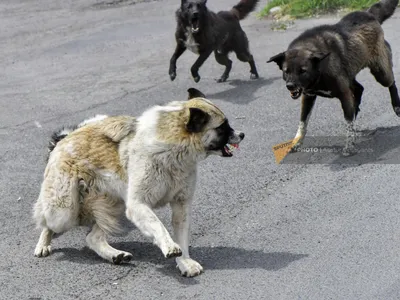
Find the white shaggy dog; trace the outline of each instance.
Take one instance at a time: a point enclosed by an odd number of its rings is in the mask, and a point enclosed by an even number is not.
[[[37,257],[48,256],[51,252],[50,244],[53,234],[64,232],[75,226],[84,225],[91,225],[92,229],[86,238],[88,245],[101,257],[116,264],[130,260],[133,254],[110,247],[105,237],[120,230],[119,222],[124,213],[144,235],[148,237],[159,247],[166,258],[175,257],[179,269],[182,275],[191,277],[200,274],[204,268],[189,257],[189,232],[191,204],[195,188],[197,163],[212,154],[227,157],[232,156],[231,149],[243,140],[245,134],[233,130],[222,111],[205,98],[201,92],[193,88],[188,90],[190,98],[186,101],[176,101],[163,106],[155,106],[146,111],[137,119],[127,116],[108,117],[102,115],[83,122],[73,130],[64,129],[55,134],[49,146],[50,153],[39,197],[34,208],[34,217],[42,231],[34,253]],[[168,204],[172,207],[173,240],[152,209]]]

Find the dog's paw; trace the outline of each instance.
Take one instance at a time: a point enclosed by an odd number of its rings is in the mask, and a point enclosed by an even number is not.
[[[256,73],[251,73],[250,78],[250,79],[254,80],[259,78],[259,75]]]
[[[37,257],[45,257],[50,255],[51,253],[51,246],[49,245],[46,246],[38,245],[35,250],[34,255]]]
[[[175,243],[172,244],[172,245],[168,247],[167,252],[163,255],[165,255],[165,258],[169,258],[180,257],[182,255],[182,251],[180,247]]]
[[[196,75],[198,76],[193,76],[193,80],[197,83],[199,82],[201,78],[200,75]]]
[[[221,83],[226,82],[226,81],[228,78],[228,76],[221,76],[221,78],[217,79],[216,78],[216,82]]]
[[[294,153],[299,152],[300,148],[300,146],[294,146],[291,148],[290,149],[289,153]]]
[[[124,262],[129,262],[133,257],[133,255],[131,253],[123,251],[117,255],[112,257],[112,262],[117,265],[118,265]]]
[[[394,111],[399,118],[400,116],[400,107],[394,107],[394,109],[393,107]]]
[[[342,153],[343,156],[348,157],[355,155],[357,152],[355,147],[354,146],[350,146],[348,147],[344,147]]]
[[[176,77],[176,72],[170,72],[169,74],[171,81],[174,81]]]
[[[293,153],[300,152],[303,144],[305,133],[301,134],[303,135],[296,135],[292,142],[292,147],[290,149],[289,153]]]
[[[293,145],[290,150],[289,153],[293,153],[300,152],[302,144],[303,143],[298,143],[294,145]]]
[[[203,272],[203,268],[199,263],[194,260],[190,258],[178,258],[177,261],[177,267],[178,267],[180,271],[182,276],[189,277],[193,277],[199,275]]]

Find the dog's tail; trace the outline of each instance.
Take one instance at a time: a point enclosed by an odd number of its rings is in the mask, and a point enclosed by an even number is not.
[[[399,3],[399,0],[381,0],[381,1],[371,6],[367,11],[373,15],[378,21],[381,24],[393,15]]]
[[[240,0],[231,10],[234,15],[240,20],[241,20],[248,16],[249,13],[253,11],[256,7],[259,1],[260,0]]]
[[[57,144],[59,142],[76,129],[77,129],[77,126],[74,126],[70,127],[65,127],[56,131],[52,134],[47,148],[48,148],[48,152],[49,154],[53,151]]]

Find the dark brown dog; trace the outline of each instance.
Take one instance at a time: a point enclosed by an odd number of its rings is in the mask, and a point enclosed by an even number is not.
[[[341,102],[345,118],[348,124],[346,144],[344,154],[351,154],[354,147],[354,129],[353,125],[358,113],[364,87],[354,78],[363,69],[368,67],[376,80],[382,85],[389,88],[393,108],[396,114],[400,117],[400,101],[393,73],[392,54],[390,45],[384,38],[384,34],[381,24],[392,16],[400,0],[383,0],[364,11],[359,11],[348,14],[335,24],[319,26],[306,31],[289,44],[288,50],[270,58],[269,62],[275,62],[283,72],[283,78],[286,82],[286,86],[294,100],[302,96],[302,107],[299,127],[296,135],[297,143],[294,147],[299,147],[305,137],[308,120],[317,96],[332,98],[338,98]]]

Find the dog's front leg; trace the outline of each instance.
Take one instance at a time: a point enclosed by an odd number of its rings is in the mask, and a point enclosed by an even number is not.
[[[146,236],[152,239],[153,243],[159,247],[166,258],[169,258],[181,256],[182,254],[181,248],[172,239],[170,235],[167,230],[150,207],[139,199],[135,198],[134,196],[130,196],[127,202],[126,215],[129,220],[133,222],[138,229]]]
[[[207,59],[210,55],[212,52],[212,50],[208,50],[207,52],[202,52],[191,68],[191,73],[193,78],[196,83],[199,82],[201,77],[200,76],[198,73],[199,69]]]
[[[307,127],[310,116],[315,103],[316,97],[317,96],[310,96],[303,94],[302,96],[301,113],[300,120],[297,132],[294,141],[294,145],[292,149],[292,151],[296,151],[301,145],[303,141],[307,131]]]
[[[356,115],[356,108],[355,99],[353,93],[350,89],[346,89],[344,93],[338,98],[340,99],[345,119],[347,123],[346,130],[346,139],[345,146],[343,150],[343,155],[348,156],[355,154],[355,134],[354,123]]]
[[[197,262],[190,258],[189,251],[189,240],[190,222],[191,200],[187,201],[183,198],[178,198],[176,202],[171,203],[172,215],[172,223],[174,230],[175,241],[179,244],[182,250],[182,256],[176,258],[177,266],[183,276],[192,277],[199,275],[203,270],[202,266]]]
[[[169,75],[172,82],[176,77],[176,63],[179,57],[185,52],[186,48],[182,43],[179,42],[178,41],[174,52],[170,60]]]

